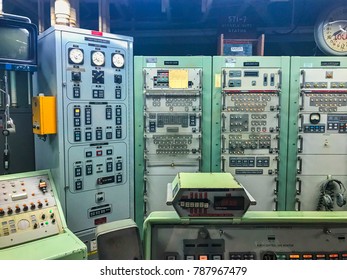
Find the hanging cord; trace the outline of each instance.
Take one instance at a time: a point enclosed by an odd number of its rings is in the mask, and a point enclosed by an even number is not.
[[[3,161],[3,165],[5,172],[9,169],[10,165],[10,148],[8,140],[8,137],[10,133],[10,129],[14,129],[14,124],[10,116],[10,96],[8,93],[8,88],[7,71],[5,71],[4,76],[5,90],[0,89],[1,91],[4,95],[4,102],[5,108],[4,112],[3,129],[2,133],[5,137],[4,142]]]

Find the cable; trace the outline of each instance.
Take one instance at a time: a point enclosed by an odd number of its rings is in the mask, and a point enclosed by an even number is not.
[[[4,95],[5,108],[4,113],[3,129],[2,133],[5,137],[4,141],[3,160],[3,166],[5,171],[9,170],[10,164],[10,148],[8,140],[8,136],[10,135],[10,130],[15,131],[13,121],[10,116],[10,95],[7,93],[9,92],[8,88],[7,71],[5,71],[4,74],[5,90],[0,89],[2,90],[1,91]]]
[[[327,211],[333,211],[335,199],[335,195],[336,197],[338,206],[341,207],[346,204],[346,202],[344,196],[346,189],[342,182],[336,179],[328,179],[324,181],[323,181],[321,185],[321,192],[319,197],[317,206],[316,211],[322,211],[323,206],[324,207],[326,212]],[[336,195],[335,192],[337,185],[339,187],[339,191]],[[340,197],[340,202],[339,200]]]

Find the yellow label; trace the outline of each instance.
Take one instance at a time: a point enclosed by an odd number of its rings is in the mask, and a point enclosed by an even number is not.
[[[215,86],[216,88],[220,88],[221,86],[221,74],[215,74]]]
[[[176,89],[188,88],[188,70],[178,69],[180,70],[169,70],[169,88]]]

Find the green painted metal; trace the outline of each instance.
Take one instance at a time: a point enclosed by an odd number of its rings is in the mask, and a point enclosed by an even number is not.
[[[211,141],[210,137],[211,133],[211,81],[212,61],[212,57],[200,56],[183,57],[177,56],[155,56],[151,57],[139,56],[134,56],[134,123],[135,165],[135,220],[141,232],[145,214],[144,207],[144,163],[144,96],[144,91],[143,87],[144,83],[144,76],[143,69],[152,67],[155,68],[167,68],[171,69],[190,68],[202,68],[203,74],[202,82],[203,80],[202,109],[203,114],[202,131],[202,151],[201,172],[209,172],[211,169],[210,161],[211,155]],[[178,65],[165,65],[165,61],[179,61]],[[156,62],[152,63],[146,62],[151,58],[155,58]]]
[[[65,227],[65,232],[60,234],[39,240],[7,248],[0,250],[0,260],[42,260],[46,259],[57,260],[87,260],[87,250],[85,244],[78,238],[69,230]]]
[[[242,189],[239,183],[233,178],[231,174],[225,173],[187,173],[181,172],[183,173],[178,173],[173,182],[173,186],[178,186],[177,193],[179,189],[185,190],[183,189],[211,189],[212,187],[218,189]]]
[[[248,211],[242,218],[234,219],[181,219],[176,212],[163,211],[161,212],[152,212],[145,221],[143,226],[144,234],[143,245],[144,243],[144,253],[145,259],[151,259],[152,233],[152,227],[156,225],[167,225],[165,226],[184,225],[188,226],[191,225],[215,225],[248,224],[265,225],[270,224],[274,225],[303,224],[347,224],[347,211],[329,212],[305,211],[297,212],[299,211]]]
[[[279,156],[280,160],[279,165],[278,188],[277,196],[278,202],[277,210],[285,210],[286,200],[287,161],[288,153],[287,145],[288,131],[289,96],[289,91],[290,57],[235,57],[213,56],[212,93],[212,117],[211,142],[212,146],[211,151],[211,172],[221,172],[221,113],[222,69],[224,67],[231,67],[226,64],[226,59],[235,58],[232,67],[243,68],[244,66],[244,62],[250,62],[254,61],[259,62],[260,66],[269,68],[269,67],[280,68],[282,76],[282,83],[280,97],[280,149]],[[247,185],[243,187],[247,189]]]

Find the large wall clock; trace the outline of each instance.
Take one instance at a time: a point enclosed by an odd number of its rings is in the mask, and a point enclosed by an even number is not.
[[[314,34],[315,40],[317,45],[321,51],[328,55],[339,55],[343,56],[347,55],[347,3],[334,7],[323,12],[318,18],[314,28]]]

